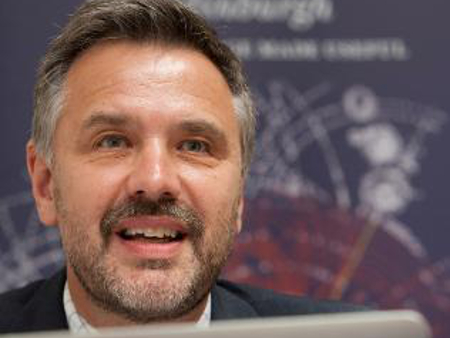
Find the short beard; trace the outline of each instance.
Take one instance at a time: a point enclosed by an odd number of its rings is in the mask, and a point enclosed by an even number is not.
[[[86,231],[80,230],[69,216],[59,196],[57,205],[67,233],[62,237],[68,261],[80,283],[94,303],[108,313],[113,313],[137,324],[168,321],[184,317],[199,305],[207,296],[231,253],[236,233],[234,224],[237,219],[237,203],[233,204],[231,212],[218,220],[219,224],[212,225],[214,230],[208,243],[205,239],[205,226],[199,217],[193,210],[176,205],[173,201],[167,200],[153,201],[140,199],[131,201],[121,206],[107,210],[99,226],[103,241],[102,248],[94,247]],[[116,266],[107,263],[107,251],[116,226],[122,219],[141,215],[165,215],[181,221],[186,225],[186,229],[193,248],[193,254],[189,262],[178,268],[171,278],[164,279],[164,286],[158,281],[147,278],[142,278],[134,281],[126,280]],[[134,269],[166,271],[168,275],[173,264],[170,260],[146,260],[139,263]]]

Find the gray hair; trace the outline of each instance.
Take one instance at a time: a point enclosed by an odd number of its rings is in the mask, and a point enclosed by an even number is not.
[[[249,88],[244,75],[241,63],[234,53],[220,40],[212,27],[200,16],[177,0],[88,0],[77,9],[61,32],[51,43],[39,69],[34,95],[34,110],[32,136],[38,154],[44,157],[49,165],[53,160],[52,144],[54,132],[63,107],[65,80],[70,67],[82,53],[99,42],[110,40],[129,40],[139,42],[150,42],[189,48],[202,53],[215,65],[224,77],[233,95],[233,101],[240,128],[240,138],[242,154],[242,171],[244,175],[248,171],[254,147],[255,129],[255,112]]]

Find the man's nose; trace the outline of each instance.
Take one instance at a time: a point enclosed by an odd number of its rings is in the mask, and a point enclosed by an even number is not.
[[[156,201],[162,199],[178,199],[180,192],[180,184],[178,170],[175,160],[174,154],[168,149],[163,140],[153,139],[146,144],[135,154],[135,158],[133,162],[133,166],[128,179],[128,189],[131,196],[142,198],[144,197]]]

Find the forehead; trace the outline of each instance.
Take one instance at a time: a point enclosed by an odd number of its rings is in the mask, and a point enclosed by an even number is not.
[[[87,50],[73,63],[68,72],[66,84],[66,97],[63,110],[63,118],[81,119],[94,110],[105,109],[129,113],[146,111],[149,115],[163,112],[168,116],[175,113],[187,115],[194,114],[202,114],[219,122],[225,122],[230,127],[237,128],[237,119],[234,111],[232,94],[224,77],[212,62],[199,52],[189,49],[179,47],[137,43],[125,41],[103,42]]]

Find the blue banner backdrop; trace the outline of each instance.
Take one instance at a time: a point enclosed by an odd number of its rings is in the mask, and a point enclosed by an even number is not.
[[[446,176],[450,171],[449,144],[450,83],[448,70],[450,55],[448,40],[450,3],[442,1],[377,0],[185,0],[213,21],[221,34],[245,62],[260,112],[257,153],[248,179],[245,227],[225,275],[234,280],[248,282],[292,293],[306,293],[319,298],[341,298],[351,302],[368,304],[382,308],[415,308],[425,314],[432,323],[436,338],[450,337],[450,249],[448,244],[450,211],[448,205],[450,181]],[[41,0],[1,0],[0,5],[1,73],[0,90],[2,106],[1,122],[0,251],[0,289],[5,290],[49,274],[63,264],[58,233],[39,224],[31,197],[25,168],[24,148],[30,129],[32,88],[37,63],[49,40],[79,1]]]

